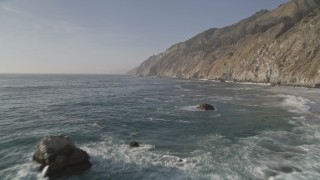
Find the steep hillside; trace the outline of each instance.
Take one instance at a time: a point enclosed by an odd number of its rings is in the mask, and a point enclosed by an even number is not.
[[[293,0],[281,5],[277,9],[270,11],[262,10],[250,17],[228,27],[210,29],[184,42],[172,46],[163,53],[149,58],[140,65],[136,71],[137,74],[146,76],[150,75],[186,78],[204,78],[220,80],[226,80],[246,82],[259,82],[276,84],[306,86],[311,87],[320,86],[320,0]]]

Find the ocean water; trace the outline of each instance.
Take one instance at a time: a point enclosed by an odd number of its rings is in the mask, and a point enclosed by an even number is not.
[[[0,179],[19,179],[23,180],[44,179],[38,171],[38,165],[32,162],[32,156],[40,139],[45,135],[65,134],[70,136],[79,147],[87,151],[91,157],[92,168],[81,175],[68,178],[73,180],[138,179],[277,179],[320,179],[320,89],[281,87],[274,87],[263,85],[250,84],[220,83],[209,81],[169,79],[161,79],[153,77],[140,78],[131,76],[109,75],[9,75],[1,74],[0,79]],[[199,111],[195,106],[203,102],[215,105],[216,111]],[[132,141],[141,142],[141,147],[130,149],[127,145]]]

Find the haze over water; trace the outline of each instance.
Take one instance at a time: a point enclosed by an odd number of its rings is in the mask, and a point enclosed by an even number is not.
[[[38,142],[44,135],[61,133],[71,136],[78,146],[89,153],[93,166],[89,171],[80,176],[72,177],[71,179],[235,179],[320,179],[320,172],[320,145],[319,124],[320,106],[319,89],[280,87],[250,84],[221,83],[206,81],[149,78],[141,78],[129,76],[101,75],[10,75],[0,74],[0,179],[41,179],[41,174],[37,171],[38,165],[31,161]],[[205,102],[215,106],[217,110],[208,112],[200,111],[195,106]],[[142,147],[130,149],[127,144],[134,140],[140,142]]]

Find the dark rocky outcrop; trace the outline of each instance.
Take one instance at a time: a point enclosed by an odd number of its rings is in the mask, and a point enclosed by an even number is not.
[[[295,172],[300,172],[301,174],[302,170],[296,167],[288,165],[282,165],[284,166],[270,167],[270,169],[268,169],[264,170],[264,172],[265,176],[269,179],[270,177],[274,177],[282,173],[287,173],[287,174]]]
[[[250,82],[312,87],[320,87],[320,40],[320,0],[292,0],[271,11],[265,10],[258,11],[252,16],[232,25],[221,28],[213,28],[203,32],[186,41],[175,44],[159,55],[154,55],[147,59],[136,69],[136,73],[144,76],[175,77],[189,79],[199,79],[203,78],[221,81]]]
[[[92,165],[89,160],[90,158],[88,154],[84,151],[76,147],[71,139],[67,136],[59,135],[61,136],[45,136],[39,143],[36,151],[33,156],[33,160],[41,164],[40,169],[44,171],[44,176],[51,178],[57,178],[65,176],[78,175],[89,169]]]
[[[215,110],[215,109],[212,105],[208,104],[199,104],[201,105],[197,106],[198,109],[205,110]]]
[[[130,148],[136,147],[140,147],[139,143],[135,141],[132,141],[129,146],[130,146]]]
[[[303,171],[299,169],[299,168],[291,166],[282,166],[277,169],[281,172],[286,173],[298,172],[302,172]]]

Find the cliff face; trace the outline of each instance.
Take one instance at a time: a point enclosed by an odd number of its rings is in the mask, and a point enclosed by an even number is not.
[[[136,74],[143,75],[162,76],[186,78],[204,78],[220,80],[227,80],[245,82],[256,82],[314,87],[320,86],[320,0],[293,0],[281,5],[277,9],[270,11],[262,10],[250,17],[230,26],[218,29],[216,28],[210,29],[184,42],[176,44],[169,48],[163,53],[149,58],[142,63],[136,70]]]

